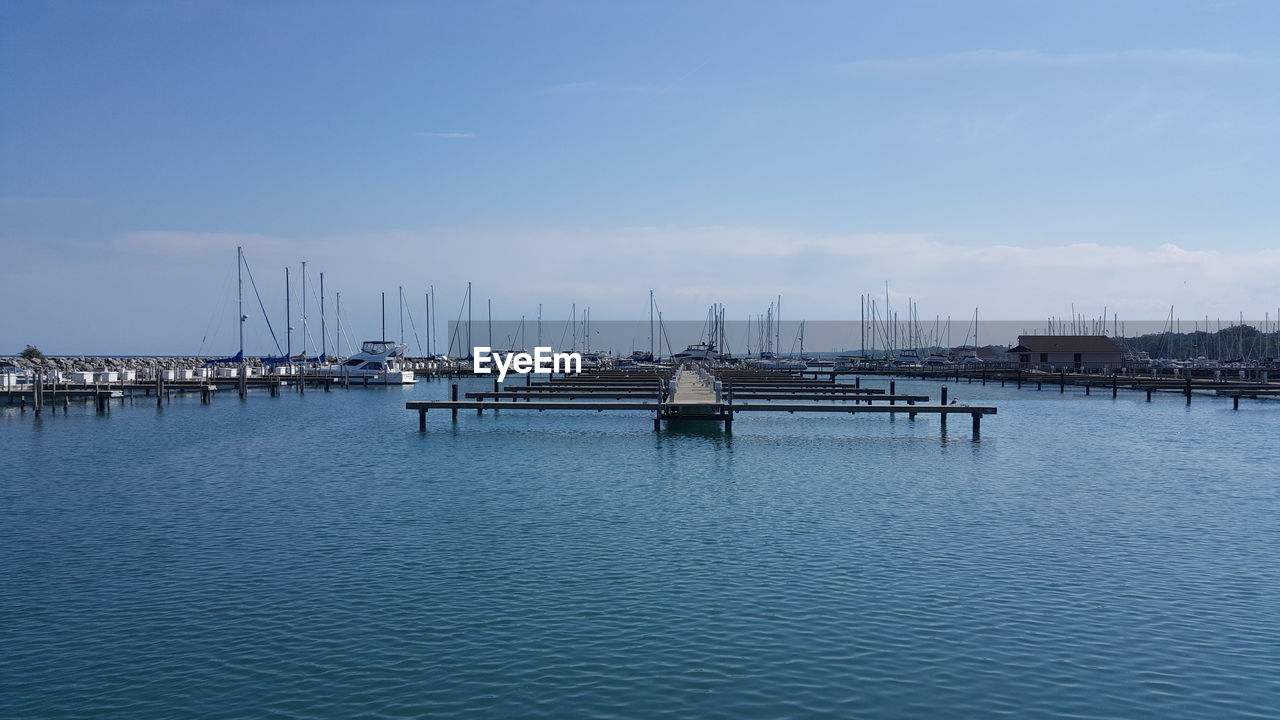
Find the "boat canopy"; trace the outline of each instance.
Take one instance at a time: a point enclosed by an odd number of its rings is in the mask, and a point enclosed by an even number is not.
[[[370,354],[381,355],[390,353],[397,348],[397,343],[393,341],[379,340],[381,341],[365,341],[362,345],[361,352]]]

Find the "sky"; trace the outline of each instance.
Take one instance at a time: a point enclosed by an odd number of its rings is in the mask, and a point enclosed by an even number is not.
[[[261,306],[279,329],[285,321],[284,267],[291,267],[294,325],[301,324],[301,261],[307,261],[312,322],[322,271],[329,302],[341,291],[343,322],[353,335],[377,336],[380,292],[394,307],[401,286],[414,307],[434,285],[441,322],[457,315],[467,281],[500,319],[591,306],[594,319],[644,319],[651,288],[667,318],[698,319],[716,301],[737,321],[762,312],[781,294],[787,319],[857,319],[863,293],[918,303],[920,315],[1030,320],[1107,312],[1128,319],[1276,317],[1280,289],[1280,5],[1272,2],[1035,2],[594,2],[23,2],[4,0],[0,10],[0,354],[31,344],[57,354],[234,353],[236,247],[242,245],[262,303],[247,289],[248,352],[270,352]]]

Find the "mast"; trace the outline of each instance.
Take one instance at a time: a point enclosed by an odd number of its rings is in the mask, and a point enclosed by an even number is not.
[[[290,269],[286,265],[286,326],[287,342],[286,355],[290,363],[292,359],[291,339],[292,329],[291,304],[290,281]]]
[[[322,349],[321,357],[325,357],[327,353],[326,332],[325,307],[324,274],[322,271],[320,274],[320,295],[321,311],[322,337],[321,341]]]
[[[338,345],[337,352],[341,355],[341,347],[340,345],[342,336],[341,331],[340,297],[340,291],[336,295],[336,309],[335,307],[337,325],[336,329],[335,340]]]
[[[428,357],[432,357],[431,344],[431,335],[430,331],[431,323],[431,313],[429,293],[424,293],[424,303],[425,307],[424,324],[424,331],[427,335],[427,342],[426,353]]]
[[[400,344],[404,344],[404,330],[403,326],[404,322],[404,307],[403,287],[399,285],[398,289],[400,333],[400,338],[399,340]]]
[[[385,292],[381,292],[381,333],[380,340],[385,342]]]
[[[306,307],[306,261],[302,261],[302,327],[303,331],[302,346],[302,353],[305,361],[307,355],[307,346],[308,322]]]
[[[777,324],[776,331],[778,335],[777,339],[777,344],[774,348],[773,352],[782,352],[782,297],[781,294],[778,298],[778,310],[776,315],[774,315],[774,320]]]
[[[242,276],[243,259],[242,254],[242,246],[237,246],[237,271],[238,293],[238,304],[239,354],[243,359],[244,347],[244,324],[246,317],[243,312],[243,299]]]
[[[654,297],[653,291],[651,288],[649,295],[649,346],[650,360],[654,359],[654,317],[653,313]]]
[[[472,283],[468,281],[466,294],[467,304],[467,341],[468,357],[472,354],[472,327],[472,305],[471,301],[472,287]]]

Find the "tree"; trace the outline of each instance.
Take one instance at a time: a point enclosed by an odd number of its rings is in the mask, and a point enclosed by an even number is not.
[[[44,357],[43,353],[36,347],[32,345],[27,345],[25,349],[20,354],[20,358],[27,360],[43,359]]]

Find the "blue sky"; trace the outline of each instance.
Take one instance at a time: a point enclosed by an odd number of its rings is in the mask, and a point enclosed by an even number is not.
[[[188,352],[223,296],[236,245],[244,244],[265,295],[283,299],[282,266],[306,259],[342,292],[353,323],[375,328],[378,291],[434,285],[454,307],[467,280],[506,317],[577,302],[603,317],[640,317],[653,287],[672,316],[696,318],[715,300],[743,319],[781,292],[798,317],[856,318],[858,293],[890,287],[921,302],[922,313],[965,314],[978,304],[989,317],[1035,318],[1106,306],[1132,319],[1163,317],[1171,304],[1187,317],[1273,314],[1280,303],[1280,140],[1280,5],[1267,2],[695,2],[529,2],[525,3],[107,2],[3,3],[0,10],[0,298],[8,306],[40,297],[41,312],[8,314],[0,323],[1,352],[33,341],[56,352]]]

